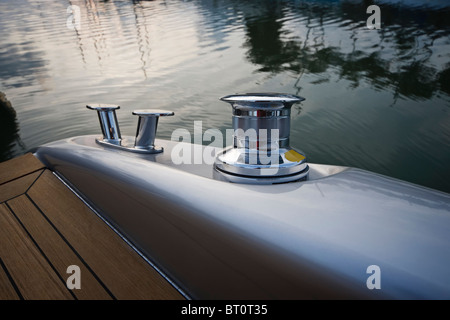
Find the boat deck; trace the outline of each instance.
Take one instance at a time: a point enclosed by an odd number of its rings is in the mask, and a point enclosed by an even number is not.
[[[108,300],[112,299],[125,300],[162,300],[185,299],[180,293],[84,203],[32,154],[27,154],[0,164],[0,299],[7,300],[21,299],[28,300],[54,300],[67,299]],[[80,273],[68,270],[68,266],[79,266]],[[81,289],[71,288],[71,284],[81,284]]]

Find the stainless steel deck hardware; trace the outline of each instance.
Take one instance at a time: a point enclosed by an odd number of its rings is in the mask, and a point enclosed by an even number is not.
[[[103,136],[103,139],[96,139],[96,142],[102,145],[132,152],[153,154],[162,152],[163,148],[154,145],[159,117],[162,116],[172,116],[175,114],[171,111],[147,109],[133,111],[132,114],[139,116],[137,130],[134,142],[132,142],[128,139],[122,139],[116,114],[116,110],[120,108],[118,105],[100,104],[88,104],[86,108],[97,111]]]
[[[291,148],[289,144],[291,108],[293,104],[303,101],[304,98],[292,95],[273,93],[251,93],[226,96],[220,99],[232,105],[232,122],[234,131],[233,140],[233,145],[217,155],[214,167],[216,171],[225,176],[227,180],[232,182],[266,184],[280,183],[307,179],[309,168],[307,164],[305,155]]]
[[[116,114],[116,110],[121,107],[116,105],[102,104],[90,104],[86,106],[89,109],[97,111],[101,128],[103,135],[103,141],[106,143],[110,143],[116,145],[120,145],[121,141],[121,136],[117,119]]]
[[[139,116],[136,135],[134,148],[141,150],[146,150],[152,153],[157,153],[163,151],[162,147],[158,147],[154,146],[154,142],[156,134],[159,117],[164,116],[172,116],[175,114],[171,111],[157,110],[148,109],[146,110],[137,110],[133,111],[133,115]]]

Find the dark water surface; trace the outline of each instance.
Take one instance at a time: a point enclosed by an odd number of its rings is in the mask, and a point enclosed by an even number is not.
[[[157,137],[169,139],[176,128],[184,128],[193,133],[194,121],[202,121],[203,130],[216,127],[223,132],[232,125],[230,106],[218,100],[222,96],[238,92],[281,92],[301,95],[307,99],[294,109],[291,127],[291,145],[307,154],[309,162],[358,167],[448,192],[450,185],[450,2],[420,0],[350,1],[244,1],[240,0],[194,1],[75,1],[1,0],[0,5],[0,89],[13,106],[0,108],[0,159],[5,160],[47,142],[78,135],[100,133],[97,115],[84,107],[89,102],[119,104],[118,116],[122,135],[135,135],[137,119],[130,113],[136,109],[149,108],[168,109],[175,112],[175,117],[161,119]],[[372,3],[381,8],[381,29],[368,30],[366,9]],[[71,29],[71,16],[69,5],[80,7],[80,27]]]

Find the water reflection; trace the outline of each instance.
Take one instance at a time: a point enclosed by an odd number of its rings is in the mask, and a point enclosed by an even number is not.
[[[40,81],[39,78],[41,75],[46,73],[44,53],[36,47],[35,43],[31,41],[25,41],[20,43],[16,43],[3,48],[0,51],[0,79],[4,79],[3,86],[10,87],[26,87],[32,85],[34,81]]]
[[[378,31],[368,31],[365,27],[367,16],[366,11],[367,5],[364,1],[358,2],[345,1],[336,3],[318,2],[299,2],[261,1],[257,16],[253,10],[243,10],[246,29],[246,39],[244,46],[247,50],[246,58],[258,66],[258,71],[276,74],[287,71],[301,75],[305,73],[324,75],[316,84],[329,80],[329,73],[335,73],[342,79],[350,81],[353,88],[358,87],[362,80],[367,81],[376,89],[381,90],[388,88],[393,91],[395,99],[402,96],[414,99],[430,99],[438,90],[449,94],[449,83],[450,63],[435,63],[434,59],[442,60],[442,55],[449,55],[445,52],[433,52],[434,41],[441,39],[448,40],[450,28],[449,7],[423,11],[423,7],[405,7],[387,3],[382,6],[383,18],[382,28]],[[302,20],[306,32],[301,34],[288,27],[294,11],[297,19]],[[332,33],[334,28],[342,28],[343,32],[339,34]],[[368,36],[372,37],[371,41],[366,40]]]
[[[55,140],[98,131],[97,119],[84,110],[86,102],[102,102],[122,105],[119,120],[123,135],[135,135],[136,120],[131,114],[132,110],[152,107],[173,110],[177,114],[158,128],[159,137],[169,139],[176,128],[192,130],[194,121],[203,121],[203,128],[217,128],[224,131],[231,126],[229,109],[217,99],[230,93],[250,91],[277,91],[302,95],[307,99],[294,113],[291,129],[292,145],[306,153],[312,162],[327,163],[354,166],[397,177],[450,192],[450,172],[447,168],[450,161],[450,19],[450,5],[444,0],[380,0],[382,26],[381,30],[368,30],[365,25],[368,17],[366,10],[371,1],[281,0],[240,1],[236,0],[142,1],[57,0],[53,1],[23,0],[5,0],[0,2],[0,88],[14,104],[20,124],[22,138],[30,148]],[[79,5],[81,16],[81,28],[70,29],[66,27],[68,5]]]
[[[246,57],[253,63],[259,66],[258,71],[265,72],[277,73],[289,70],[299,72],[303,66],[301,61],[302,51],[300,41],[290,40],[282,40],[283,32],[283,25],[282,21],[283,17],[283,13],[281,9],[276,7],[277,2],[263,2],[263,6],[266,4],[264,12],[257,16],[245,16],[246,36],[244,47],[248,49]]]
[[[151,49],[149,37],[149,33],[148,28],[149,24],[147,20],[146,15],[144,8],[140,2],[133,0],[133,7],[134,15],[136,20],[137,38],[138,43],[139,51],[141,55],[140,58],[142,62],[142,69],[145,79],[147,79],[147,71]]]
[[[0,137],[1,135],[0,144],[0,162],[5,161],[15,156],[17,146],[23,147],[19,134],[19,127],[16,116],[16,112],[13,108],[10,101],[8,100],[3,92],[0,92]]]

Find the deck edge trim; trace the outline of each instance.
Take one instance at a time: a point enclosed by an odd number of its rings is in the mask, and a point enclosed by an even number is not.
[[[2,184],[0,182],[0,186],[13,182],[16,180],[24,178],[29,175],[31,175],[40,171],[42,172],[37,176],[35,180],[33,180],[24,192],[20,193],[15,195],[10,198],[6,199],[0,201],[0,204],[6,204],[7,202],[26,194],[30,189],[42,175],[45,171],[45,170],[49,170],[48,169],[44,167],[37,170],[33,171],[29,173],[10,180],[9,181]]]

